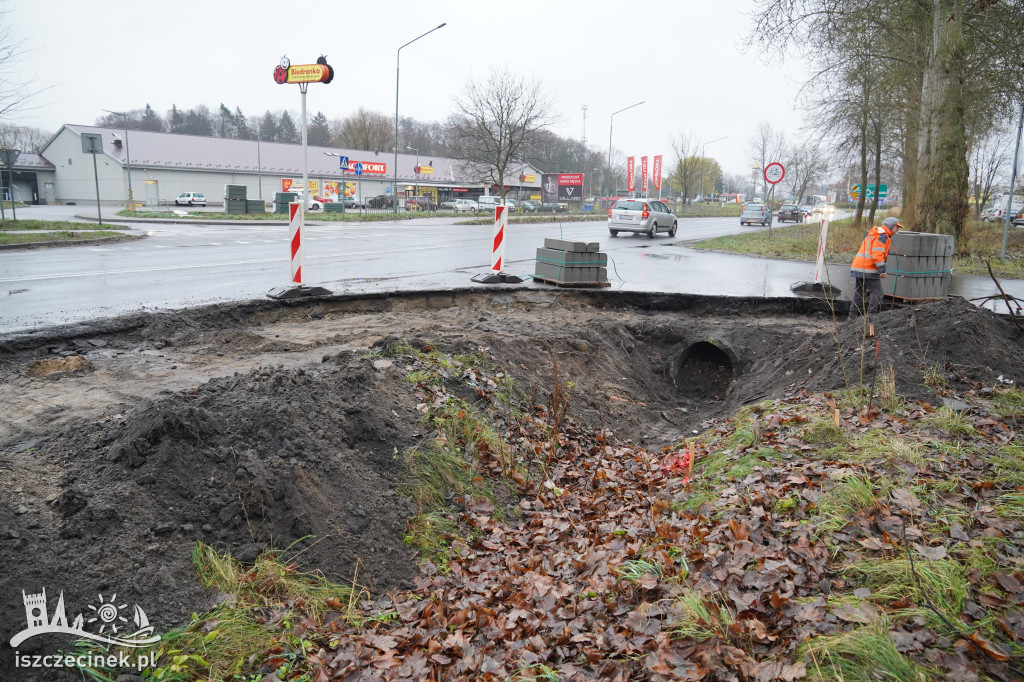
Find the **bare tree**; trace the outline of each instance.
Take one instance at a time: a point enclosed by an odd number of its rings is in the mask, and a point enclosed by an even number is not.
[[[817,141],[811,141],[800,145],[791,146],[785,156],[785,174],[783,185],[793,196],[798,203],[803,203],[803,199],[809,194],[808,190],[825,180],[829,171],[828,157],[825,152],[822,145]]]
[[[689,133],[681,132],[672,136],[670,142],[673,155],[673,162],[674,168],[669,181],[681,193],[681,198],[684,203],[689,203],[699,191],[701,180],[701,160],[699,155],[700,145]]]
[[[783,132],[775,129],[770,123],[762,121],[754,134],[748,141],[748,152],[753,160],[759,165],[759,173],[763,171],[769,163],[779,162],[784,158],[786,149],[786,139]],[[758,181],[763,182],[763,179]]]
[[[361,107],[356,112],[344,119],[334,121],[331,125],[331,141],[334,145],[345,148],[361,150],[388,151],[393,151],[394,141],[394,123],[392,119],[381,113],[367,110]]]
[[[16,149],[28,152],[38,153],[50,138],[52,134],[37,128],[0,124],[0,147],[11,149]]]
[[[0,2],[0,117],[7,123],[17,119],[18,115],[28,110],[30,100],[42,90],[32,90],[31,81],[22,64],[26,59],[26,51],[23,40],[19,39],[12,28],[13,18],[5,0]]]
[[[970,151],[969,159],[971,179],[971,188],[975,201],[975,217],[979,217],[983,207],[987,205],[993,193],[993,187],[998,179],[1001,179],[1001,172],[1009,166],[1013,141],[1007,129],[997,129],[983,138],[974,142]]]
[[[538,81],[528,81],[511,73],[506,68],[492,69],[486,81],[469,80],[463,95],[456,101],[456,113],[448,120],[450,156],[462,160],[462,172],[480,181],[497,185],[503,200],[506,193],[505,179],[509,171],[519,167],[519,157],[531,139],[551,123],[551,106]]]

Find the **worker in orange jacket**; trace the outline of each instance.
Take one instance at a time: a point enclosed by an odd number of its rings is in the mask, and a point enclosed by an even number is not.
[[[891,245],[891,238],[903,227],[895,217],[889,217],[884,220],[882,225],[871,228],[862,243],[851,265],[851,276],[854,280],[855,290],[849,314],[851,319],[859,315],[879,312],[882,296],[881,279],[887,278],[886,261]]]

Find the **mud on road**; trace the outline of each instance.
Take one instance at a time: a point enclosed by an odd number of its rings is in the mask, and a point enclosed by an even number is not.
[[[744,405],[804,387],[813,392],[872,382],[875,367],[891,367],[902,395],[934,401],[923,377],[939,374],[960,392],[1024,376],[1021,332],[1013,323],[958,299],[885,311],[875,319],[876,338],[865,340],[863,325],[836,320],[826,303],[811,299],[738,299],[592,292],[492,291],[477,289],[438,294],[380,296],[288,304],[265,302],[116,318],[0,339],[0,509],[0,637],[5,643],[0,672],[12,664],[7,640],[25,625],[21,591],[63,592],[72,616],[104,592],[144,607],[158,629],[182,624],[216,600],[197,583],[191,564],[191,549],[198,539],[250,561],[265,547],[293,547],[304,567],[345,582],[355,575],[374,592],[408,586],[416,572],[416,558],[402,538],[415,504],[397,491],[404,451],[428,437],[403,367],[381,356],[384,346],[398,340],[451,352],[482,352],[513,375],[521,386],[543,393],[552,386],[552,372],[575,383],[570,414],[581,422],[610,429],[617,439],[656,448],[676,442]],[[21,648],[54,650],[54,643],[35,638]]]

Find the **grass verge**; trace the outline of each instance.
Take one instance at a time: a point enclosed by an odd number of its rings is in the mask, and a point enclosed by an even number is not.
[[[51,221],[34,219],[20,220],[8,220],[0,226],[0,233],[7,232],[30,230],[59,231],[77,231],[130,229],[126,226],[102,225],[96,223],[90,223],[67,221]]]
[[[24,245],[40,243],[54,243],[67,242],[88,239],[107,239],[112,242],[137,239],[137,236],[111,231],[96,229],[82,232],[65,230],[46,232],[0,232],[0,245]]]
[[[1024,230],[1010,230],[1006,260],[999,259],[1002,246],[1003,225],[994,223],[985,223],[969,218],[965,227],[965,238],[956,245],[957,252],[953,255],[953,271],[958,274],[989,276],[985,260],[991,261],[993,270],[997,277],[1024,278]],[[699,242],[693,247],[775,259],[813,261],[817,254],[819,227],[817,223],[773,228],[771,236],[765,231],[725,236]],[[828,263],[849,263],[870,226],[865,223],[855,227],[852,218],[831,221],[825,257]],[[888,214],[877,213],[874,222],[878,225]]]

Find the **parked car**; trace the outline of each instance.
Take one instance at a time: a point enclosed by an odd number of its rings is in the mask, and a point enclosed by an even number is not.
[[[550,202],[548,203],[541,203],[539,211],[544,212],[568,212],[568,204],[564,203],[554,203]]]
[[[432,198],[424,196],[419,197],[408,197],[405,201],[405,209],[408,211],[437,211],[437,204]]]
[[[802,222],[804,218],[803,212],[798,205],[792,204],[782,204],[778,210],[777,216],[780,223],[788,221],[798,222]]]
[[[740,225],[748,225],[754,223],[760,223],[763,227],[767,225],[771,217],[771,211],[765,204],[755,204],[751,203],[744,208],[740,218]]]
[[[1015,226],[1019,227],[1024,225],[1024,210],[1022,210],[1017,212],[1015,216],[1012,218],[1011,223]]]
[[[485,195],[477,198],[477,203],[480,210],[492,210],[493,208],[501,203],[500,197],[492,195]]]
[[[521,203],[521,208],[523,212],[536,212],[540,210],[540,203],[530,200],[523,200]]]
[[[621,199],[609,210],[608,223],[609,231],[612,237],[616,237],[618,233],[624,231],[647,234],[650,238],[654,238],[658,232],[668,232],[670,237],[675,236],[677,232],[677,219],[663,202],[655,200],[635,199]]]
[[[366,202],[368,208],[394,208],[394,201],[392,197],[388,195],[377,195]]]
[[[191,206],[195,205],[206,206],[207,204],[205,196],[203,193],[188,192],[182,192],[175,200],[175,205],[179,206],[184,205]]]

